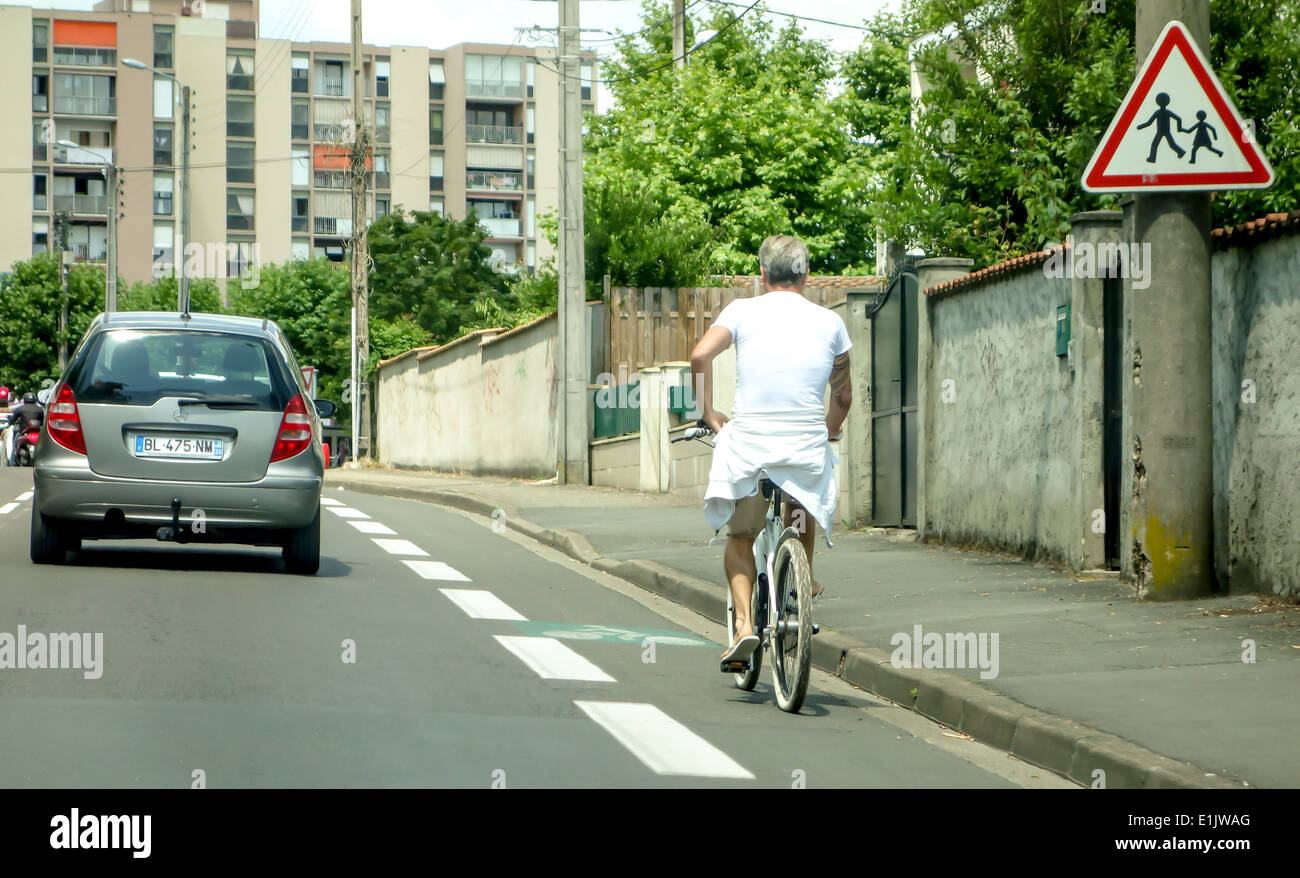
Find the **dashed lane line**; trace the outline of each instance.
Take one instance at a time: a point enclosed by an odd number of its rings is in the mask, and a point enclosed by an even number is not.
[[[651,704],[614,702],[577,701],[573,702],[654,772],[660,775],[688,776],[754,780],[754,775],[733,760],[718,748]]]
[[[540,637],[494,635],[495,639],[544,679],[596,682],[616,682],[613,678],[587,659],[558,640]]]
[[[438,590],[473,619],[511,621],[527,621],[526,617],[519,613],[489,591],[478,589],[463,589],[443,588]]]

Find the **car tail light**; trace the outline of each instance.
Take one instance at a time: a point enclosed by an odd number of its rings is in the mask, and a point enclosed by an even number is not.
[[[83,455],[87,453],[84,435],[75,396],[70,386],[65,383],[60,385],[54,401],[50,406],[47,424],[49,434],[54,441],[66,449]]]
[[[302,395],[298,394],[293,397],[286,407],[270,459],[272,463],[292,457],[307,449],[311,443],[312,435],[311,422]]]

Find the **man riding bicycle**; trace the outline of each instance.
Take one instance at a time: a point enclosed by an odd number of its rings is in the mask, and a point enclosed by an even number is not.
[[[817,523],[822,525],[828,545],[837,496],[830,437],[838,437],[852,400],[848,352],[852,345],[841,317],[803,297],[809,264],[807,247],[791,236],[773,236],[764,241],[758,254],[766,294],[734,300],[724,308],[691,353],[691,365],[699,383],[702,418],[717,437],[706,495],[706,518],[713,531],[729,525],[724,567],[735,609],[735,640],[724,653],[723,661],[747,661],[760,644],[750,617],[751,595],[757,575],[753,555],[754,539],[764,526],[766,502],[759,492],[760,478],[767,477],[789,497],[784,524],[797,527],[811,568]],[[735,341],[736,347],[736,395],[731,418],[713,409],[712,362]],[[825,402],[828,382],[831,390],[829,411]],[[814,596],[823,591],[814,581]]]

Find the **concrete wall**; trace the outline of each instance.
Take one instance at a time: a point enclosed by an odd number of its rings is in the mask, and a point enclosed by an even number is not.
[[[1270,592],[1294,599],[1300,594],[1300,419],[1300,235],[1292,234],[1256,245],[1216,251],[1212,258],[1214,449],[1214,517],[1216,573],[1234,591]]]
[[[548,478],[556,473],[556,419],[555,364],[557,325],[554,315],[505,334],[476,333],[439,348],[407,354],[381,365],[378,383],[378,447],[381,464],[432,469],[450,472]]]
[[[1069,301],[1069,282],[1046,279],[1040,269],[1030,268],[1000,281],[938,299],[922,295],[920,307],[929,309],[930,347],[924,425],[919,452],[925,463],[925,476],[918,488],[924,495],[924,517],[919,523],[924,537],[946,542],[984,544],[1034,557],[1065,557],[1066,547],[1078,529],[1072,502],[1074,471],[1072,375],[1053,350],[1056,307]]]
[[[0,214],[0,271],[9,271],[13,263],[31,258],[32,252],[32,235],[33,176],[31,172],[33,151],[33,116],[31,90],[32,68],[32,9],[28,7],[0,6],[0,80],[8,86],[0,91],[0,112],[7,121],[6,128],[8,135],[0,141],[0,167],[11,168],[14,172],[0,174],[0,203],[6,207]],[[47,193],[52,193],[52,180],[47,185]],[[51,221],[50,230],[52,243],[53,233]],[[47,10],[41,16],[50,17]]]

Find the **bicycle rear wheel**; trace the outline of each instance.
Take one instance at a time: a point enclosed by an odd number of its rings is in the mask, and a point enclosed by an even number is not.
[[[794,530],[787,530],[778,543],[773,564],[776,586],[777,605],[771,609],[772,636],[771,640],[773,683],[778,706],[786,712],[798,713],[805,698],[810,677],[812,640],[812,614],[811,571],[804,548]]]
[[[752,691],[758,679],[761,668],[762,646],[755,650],[750,659],[749,669],[742,673],[733,673],[733,679],[736,687],[744,691]],[[727,613],[727,624],[728,642],[732,644],[735,640],[735,615],[733,601],[729,595]],[[753,592],[757,595],[760,587],[756,582]]]

